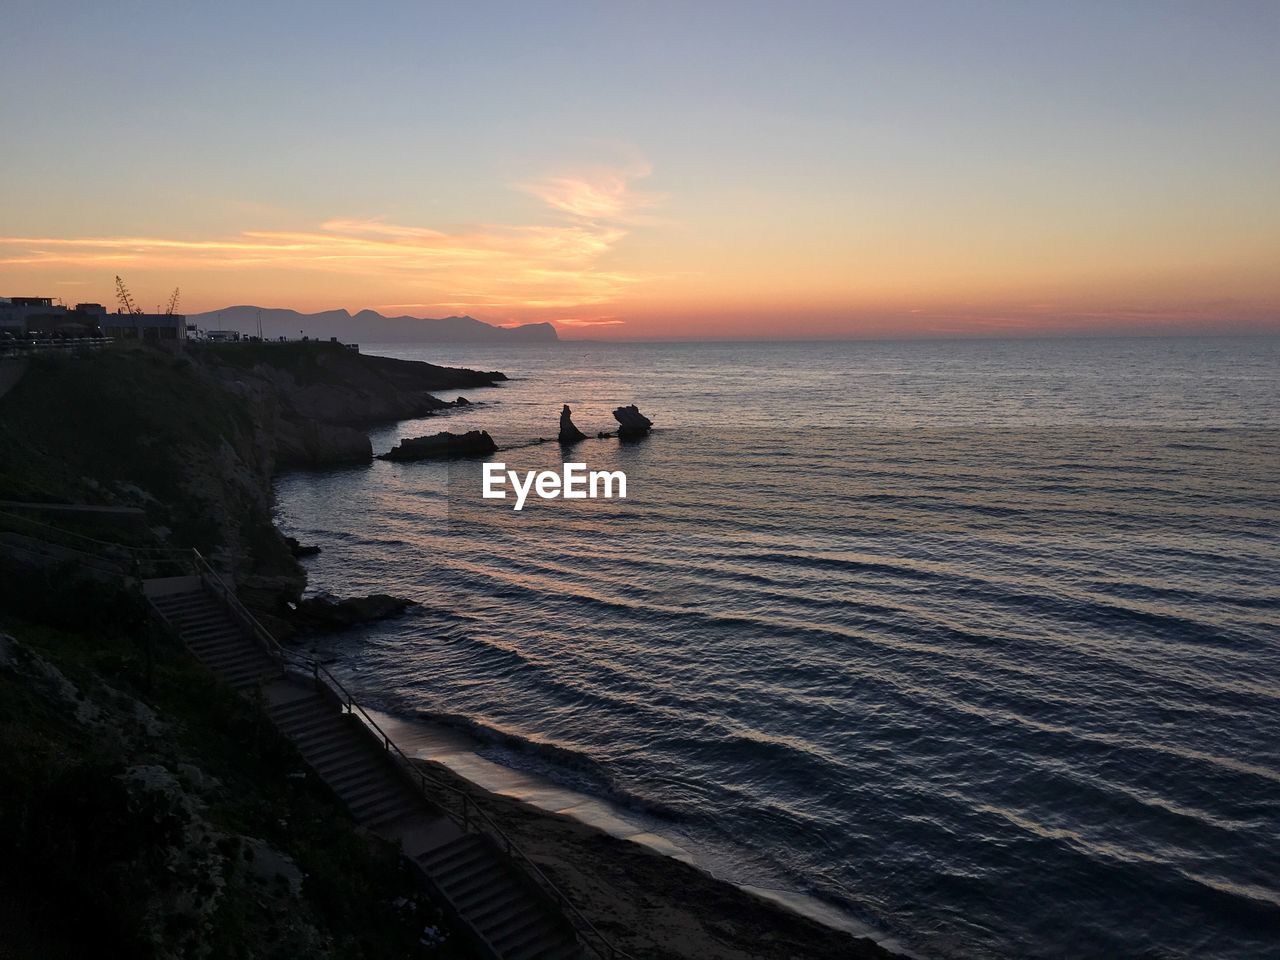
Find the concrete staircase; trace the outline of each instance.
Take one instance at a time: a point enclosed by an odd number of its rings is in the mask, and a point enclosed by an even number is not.
[[[371,743],[368,732],[357,718],[336,708],[333,701],[316,690],[286,681],[268,690],[268,710],[278,729],[293,741],[308,764],[342,801],[357,821],[375,829],[408,816],[422,814],[425,799]]]
[[[547,893],[540,888],[486,835],[466,832],[432,803],[407,779],[390,753],[331,691],[308,678],[284,672],[279,661],[267,653],[218,596],[206,588],[200,576],[144,581],[144,593],[197,658],[239,692],[262,698],[276,727],[295,744],[306,763],[346,806],[355,820],[375,833],[396,843],[469,930],[477,947],[495,960],[577,960],[586,956],[572,927]]]
[[[244,630],[227,609],[215,596],[198,587],[192,590],[159,594],[150,597],[151,602],[178,632],[187,646],[198,659],[220,676],[233,688],[241,691],[256,687],[267,677],[280,675],[280,667]]]
[[[458,913],[465,916],[498,956],[512,960],[569,960],[583,956],[582,949],[563,917],[541,908],[536,899],[531,899],[524,878],[505,867],[508,862],[485,835],[465,834],[452,841],[419,855],[416,859]]]

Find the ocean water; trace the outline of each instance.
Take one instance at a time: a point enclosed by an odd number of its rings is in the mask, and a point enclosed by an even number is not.
[[[726,879],[809,895],[839,908],[925,957],[1277,957],[1280,943],[1280,339],[1192,339],[802,344],[572,345],[518,348],[365,345],[365,351],[507,372],[509,384],[468,392],[470,409],[373,431],[374,452],[434,430],[489,429],[513,469],[558,468],[557,416],[566,401],[587,433],[612,427],[611,408],[635,401],[657,426],[645,441],[587,440],[570,458],[628,474],[628,500],[481,502],[479,464],[392,464],[282,476],[277,491],[281,526],[324,552],[309,563],[312,588],[342,594],[384,591],[420,600],[419,612],[328,640],[323,649],[364,699],[391,714],[457,724],[473,733],[486,757],[607,799]]]

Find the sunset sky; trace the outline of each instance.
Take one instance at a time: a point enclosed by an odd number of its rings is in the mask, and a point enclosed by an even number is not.
[[[245,303],[313,311],[341,307],[430,317],[465,313],[497,324],[550,319],[564,336],[650,338],[926,336],[1280,329],[1280,2],[918,3],[106,3],[4,0],[0,58],[0,295],[47,295],[112,304],[118,272],[148,309],[179,285],[186,313]]]

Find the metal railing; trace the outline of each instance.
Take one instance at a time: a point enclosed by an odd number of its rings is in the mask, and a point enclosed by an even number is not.
[[[20,357],[43,352],[58,350],[96,349],[110,345],[113,341],[110,337],[60,338],[47,338],[29,339],[23,337],[10,340],[0,340],[0,356],[9,357]]]
[[[461,814],[456,816],[448,807],[443,807],[446,814],[466,832],[488,833],[510,858],[521,864],[547,894],[565,910],[581,941],[595,953],[606,960],[633,960],[631,955],[617,947],[590,921],[572,901],[510,837],[466,791],[429,775],[409,758],[332,673],[316,660],[310,660],[310,665],[314,681],[338,698],[346,712],[362,722],[369,734],[381,742],[383,748],[415,782],[425,798],[439,806],[428,784],[460,800]]]
[[[274,637],[241,602],[233,589],[231,589],[197,548],[191,548],[190,553],[193,568],[206,587],[218,596],[233,615],[284,673],[290,663],[294,661]]]
[[[166,547],[137,546],[99,539],[49,524],[26,515],[0,510],[0,529],[31,537],[66,550],[118,565],[130,565],[137,573],[148,567],[167,562],[180,564],[188,551]]]
[[[520,864],[551,899],[562,907],[582,943],[604,960],[633,960],[632,956],[614,945],[466,791],[426,773],[421,766],[408,757],[338,679],[317,660],[291,656],[249,610],[197,548],[136,547],[92,538],[13,514],[0,512],[0,528],[7,524],[38,528],[46,536],[53,534],[76,542],[78,546],[65,548],[85,555],[131,563],[135,577],[140,574],[144,564],[168,564],[192,571],[208,591],[217,597],[285,674],[289,666],[308,667],[314,683],[339,700],[344,711],[360,721],[369,735],[377,739],[390,757],[417,786],[424,798],[441,809],[465,831],[488,834],[510,858]],[[436,801],[440,791],[456,801],[461,811],[457,813]],[[153,602],[152,609],[173,632],[177,632],[174,625]]]

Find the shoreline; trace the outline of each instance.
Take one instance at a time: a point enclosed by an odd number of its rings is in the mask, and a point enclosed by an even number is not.
[[[670,839],[629,821],[626,811],[611,808],[607,801],[563,787],[540,775],[514,770],[479,756],[469,735],[444,725],[370,711],[400,748],[435,779],[465,794],[500,827],[618,948],[639,957],[667,960],[797,960],[801,958],[885,958],[910,956],[899,943],[818,900],[799,894],[736,883],[719,878],[699,863],[697,857]]]

